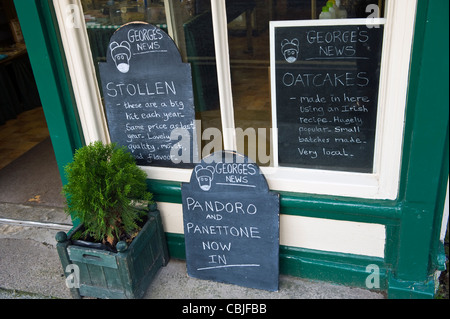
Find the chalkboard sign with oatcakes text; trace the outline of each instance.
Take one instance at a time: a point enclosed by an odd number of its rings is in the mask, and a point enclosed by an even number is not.
[[[187,268],[188,275],[196,278],[234,284],[247,287],[274,291],[278,290],[279,260],[279,194],[269,191],[267,183],[257,164],[240,154],[228,151],[223,151],[207,156],[194,169],[189,183],[182,183],[182,199]]]
[[[382,19],[378,19],[381,24],[370,23],[365,19],[345,19],[343,20],[323,20],[284,22],[271,22],[271,49],[272,85],[272,108],[274,116],[273,127],[277,129],[277,141],[274,141],[277,149],[278,164],[282,166],[355,172],[362,173],[373,173],[376,130],[378,111],[378,97],[384,24]]]
[[[114,33],[110,40],[107,52],[107,62],[99,64],[102,86],[111,141],[126,147],[136,160],[137,164],[168,167],[192,167],[197,150],[195,134],[195,113],[193,100],[191,70],[190,65],[182,62],[180,54],[174,42],[165,32],[154,25],[136,22],[124,25]]]

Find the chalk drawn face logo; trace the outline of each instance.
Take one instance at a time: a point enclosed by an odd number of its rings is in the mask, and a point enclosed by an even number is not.
[[[281,44],[281,50],[284,56],[285,60],[289,63],[293,63],[297,60],[299,51],[299,43],[298,39],[295,38],[290,41],[288,39],[284,39]]]
[[[197,180],[201,189],[205,191],[209,191],[211,187],[211,183],[213,179],[214,175],[214,167],[212,166],[208,166],[204,168],[200,166],[196,166],[195,171]]]
[[[110,44],[110,48],[112,59],[114,60],[116,67],[119,71],[123,73],[127,73],[130,67],[129,63],[131,56],[130,44],[126,41],[122,41],[120,44],[114,41]]]

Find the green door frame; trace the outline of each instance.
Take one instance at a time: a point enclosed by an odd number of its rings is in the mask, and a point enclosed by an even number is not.
[[[386,226],[385,259],[325,252],[280,246],[280,269],[282,273],[364,287],[367,276],[366,265],[377,264],[380,268],[380,289],[387,290],[389,298],[429,298],[434,296],[434,273],[436,269],[442,270],[442,245],[439,238],[449,170],[449,134],[448,125],[449,107],[448,92],[449,80],[448,23],[449,1],[418,0],[406,114],[401,179],[399,197],[396,201],[386,201],[355,199],[337,199],[325,196],[312,196],[295,193],[281,193],[281,214],[285,214],[382,224]],[[64,184],[63,167],[72,160],[74,151],[83,145],[84,139],[79,121],[58,28],[50,0],[14,0],[36,80],[61,176]],[[158,201],[181,203],[181,183],[151,180],[148,185]],[[184,236],[176,234],[167,234],[170,252],[173,257],[184,258]]]
[[[41,100],[55,155],[62,180],[65,184],[64,166],[72,160],[75,150],[83,145],[84,140],[76,109],[64,56],[59,36],[59,32],[50,1],[44,0],[15,0],[14,2],[26,43],[27,49]]]
[[[397,262],[391,286],[396,286],[394,293],[406,298],[414,289],[414,283],[423,282],[428,275],[430,287],[434,282],[431,277],[437,267],[442,270],[443,251],[439,237],[449,172],[449,97],[448,93],[449,79],[449,20],[448,15],[449,1],[419,0],[416,21],[407,106],[405,136],[404,140],[401,191],[402,215]],[[423,285],[417,289],[423,289]]]

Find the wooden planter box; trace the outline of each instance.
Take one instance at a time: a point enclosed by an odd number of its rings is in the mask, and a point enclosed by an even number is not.
[[[74,276],[75,273],[67,272],[68,265],[77,265],[79,270],[79,288],[70,287],[71,293],[74,298],[87,297],[125,299],[142,298],[159,269],[167,264],[169,259],[166,241],[159,211],[155,210],[148,214],[148,220],[138,235],[132,242],[128,248],[125,242],[118,243],[117,247],[118,253],[103,250],[76,246],[71,243],[71,237],[82,225],[72,229],[69,233],[59,232],[56,236],[58,253],[66,276]]]

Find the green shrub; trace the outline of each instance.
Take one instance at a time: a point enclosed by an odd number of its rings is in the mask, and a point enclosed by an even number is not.
[[[137,222],[141,220],[142,211],[135,203],[152,203],[152,194],[147,191],[146,174],[137,166],[133,157],[124,147],[119,147],[115,144],[104,145],[100,142],[94,142],[77,150],[74,156],[74,160],[65,167],[65,172],[67,180],[67,184],[63,186],[63,192],[67,201],[66,212],[79,220],[84,226],[84,235],[90,235],[98,242],[107,242],[114,246],[124,234],[129,234],[138,228]]]

